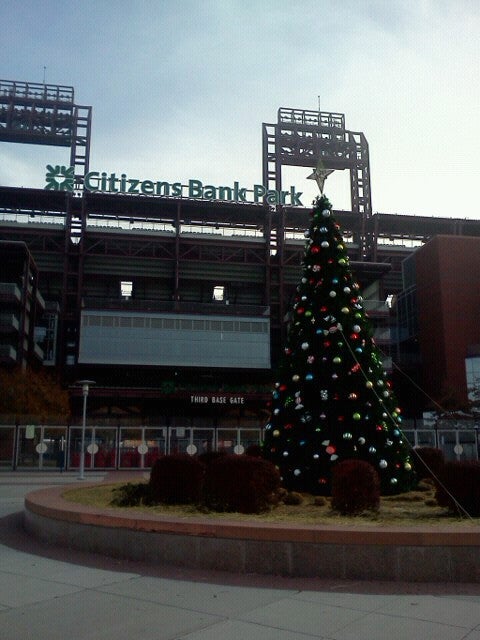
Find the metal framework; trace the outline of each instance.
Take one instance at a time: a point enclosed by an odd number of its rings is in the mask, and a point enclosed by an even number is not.
[[[372,239],[368,231],[368,222],[372,214],[369,157],[368,144],[364,133],[345,130],[345,115],[338,113],[312,111],[288,108],[279,108],[277,124],[263,124],[263,182],[269,189],[282,190],[282,167],[286,165],[313,168],[320,167],[324,169],[341,170],[350,170],[351,210],[361,218],[360,235],[356,239],[359,245],[358,260],[370,259]]]
[[[282,166],[293,166],[339,170],[349,169],[352,211],[359,218],[360,224],[354,238],[357,248],[354,258],[361,261],[372,259],[372,236],[368,229],[368,223],[372,215],[368,143],[363,133],[352,132],[345,129],[345,115],[339,113],[312,111],[288,108],[279,108],[276,125],[263,123],[263,184],[269,189],[282,191]],[[270,228],[270,285],[278,286],[279,296],[274,302],[278,307],[278,312],[273,316],[284,317],[287,301],[283,296],[284,286],[283,280],[285,251],[283,244],[285,233],[285,215],[283,207],[277,206],[276,215],[272,218]],[[272,325],[272,331],[280,333],[280,342],[285,338],[285,324]]]
[[[89,169],[92,111],[91,106],[82,106],[75,104],[73,87],[68,86],[0,80],[0,141],[41,145],[50,145],[70,148],[70,165],[74,170],[76,196],[82,195],[85,176]],[[62,363],[75,359],[75,351],[68,354],[68,346],[76,342],[71,337],[78,333],[80,291],[82,283],[83,237],[86,226],[85,198],[80,208],[74,206],[73,201],[75,196],[70,193],[65,193],[66,230],[64,248],[64,276],[62,305],[61,342],[67,350],[62,356]]]
[[[0,140],[10,142],[70,147],[72,143],[74,124],[74,91],[72,87],[65,86],[0,80]]]

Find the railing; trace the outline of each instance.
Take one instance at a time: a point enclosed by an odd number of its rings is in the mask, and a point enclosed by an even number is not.
[[[224,450],[230,453],[242,454],[250,445],[260,445],[263,439],[263,427],[221,427],[215,428],[150,426],[88,426],[86,432],[86,469],[113,468],[149,468],[160,455],[179,452],[195,455],[208,451]],[[81,428],[77,426],[47,426],[0,424],[0,468],[23,468],[27,466],[35,468],[58,467],[61,460],[62,468],[75,469],[79,464],[79,448],[81,440]],[[442,450],[447,460],[478,460],[480,441],[477,427],[465,429],[416,429],[404,428],[403,433],[413,447],[434,447]]]
[[[21,100],[27,99],[39,102],[60,102],[68,104],[73,104],[74,98],[74,88],[70,86],[33,83],[5,80],[0,80],[0,98],[5,98]]]
[[[234,304],[223,301],[208,303],[158,300],[131,298],[126,299],[95,297],[85,297],[82,301],[82,308],[90,310],[106,310],[139,311],[143,312],[188,314],[203,315],[217,315],[263,317],[269,317],[271,309],[267,306]]]

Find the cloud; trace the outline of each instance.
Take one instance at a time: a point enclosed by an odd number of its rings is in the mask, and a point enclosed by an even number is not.
[[[335,2],[331,0],[262,0],[220,0],[165,2],[134,2],[100,3],[93,0],[33,3],[29,6],[16,0],[0,10],[6,49],[17,51],[8,71],[11,79],[39,81],[45,64],[48,82],[74,85],[78,103],[93,105],[92,167],[141,175],[157,173],[169,180],[196,178],[221,184],[237,179],[252,183],[260,180],[262,160],[262,122],[276,122],[278,107],[317,109],[320,100],[322,110],[345,113],[347,129],[364,132],[370,145],[373,208],[385,212],[416,212],[425,215],[453,215],[444,195],[446,183],[469,216],[479,216],[475,186],[479,181],[476,156],[480,135],[478,112],[480,93],[478,76],[480,11],[476,1],[376,0]],[[34,166],[37,159],[20,145],[7,145],[9,162],[17,161],[25,180],[44,173]],[[345,172],[328,179],[332,202],[348,208],[349,188]],[[311,188],[300,169],[294,175],[299,190]],[[50,162],[63,151],[49,147]],[[11,180],[13,176],[3,169],[0,180]]]

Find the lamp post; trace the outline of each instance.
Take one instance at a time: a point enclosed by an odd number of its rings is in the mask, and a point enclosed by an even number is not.
[[[85,443],[86,421],[87,400],[89,392],[89,388],[95,384],[95,381],[89,380],[82,380],[75,383],[82,387],[83,399],[82,427],[81,438],[80,465],[80,473],[79,478],[84,480],[85,458]]]

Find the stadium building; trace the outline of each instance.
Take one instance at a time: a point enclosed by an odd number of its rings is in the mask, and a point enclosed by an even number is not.
[[[365,305],[375,326],[376,342],[385,354],[386,367],[391,367],[391,356],[418,374],[418,339],[411,300],[403,291],[402,263],[411,253],[435,235],[480,236],[480,221],[372,213],[368,143],[363,133],[348,131],[343,114],[280,108],[274,124],[263,124],[262,178],[257,184],[245,186],[227,178],[224,185],[207,185],[197,178],[169,184],[156,176],[130,176],[90,167],[92,107],[77,105],[72,87],[0,80],[0,142],[62,146],[70,150],[70,166],[47,166],[44,189],[0,186],[0,302],[0,355],[2,367],[42,365],[55,368],[71,395],[73,423],[60,425],[6,424],[0,426],[0,465],[18,467],[56,465],[60,459],[70,469],[78,466],[82,435],[88,444],[86,468],[149,467],[157,455],[169,451],[201,452],[219,448],[237,452],[261,441],[274,370],[278,363],[288,323],[290,305],[298,282],[309,213],[295,186],[282,184],[283,166],[345,170],[350,174],[351,210],[334,212],[343,232],[353,270],[364,291]],[[82,434],[82,411],[86,407],[80,381],[89,380],[86,431]],[[398,330],[391,304],[399,300],[403,310]],[[412,415],[421,410],[421,400],[411,406]]]

